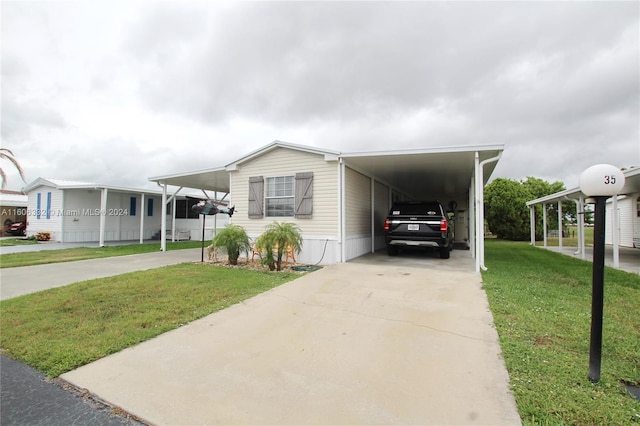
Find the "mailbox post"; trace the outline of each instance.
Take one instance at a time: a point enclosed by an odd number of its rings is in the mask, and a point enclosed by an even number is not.
[[[610,197],[618,194],[625,184],[625,177],[621,170],[614,166],[606,164],[598,164],[587,169],[580,175],[580,189],[588,197],[592,198],[595,204],[592,288],[592,305],[589,366],[589,380],[595,383],[600,382],[602,340],[603,301],[604,293],[604,254],[605,232],[606,200]]]

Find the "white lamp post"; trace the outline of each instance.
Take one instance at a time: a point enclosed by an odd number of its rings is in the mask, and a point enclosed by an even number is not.
[[[604,253],[605,231],[606,199],[617,194],[623,189],[625,181],[624,175],[620,169],[614,166],[606,164],[599,164],[588,168],[580,175],[580,188],[583,193],[594,200],[595,204],[593,260],[592,289],[592,305],[589,374],[589,379],[594,383],[599,382],[601,366],[602,330],[604,283]]]

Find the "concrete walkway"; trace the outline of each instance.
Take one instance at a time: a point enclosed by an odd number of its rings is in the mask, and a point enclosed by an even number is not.
[[[183,262],[200,261],[201,255],[201,249],[185,249],[166,252],[159,252],[68,262],[12,268],[0,268],[0,301],[26,294],[66,285],[72,283],[97,278],[101,278],[140,270],[144,270]]]
[[[88,391],[149,423],[161,425],[207,424],[242,425],[276,424],[281,425],[467,424],[516,425],[520,423],[485,294],[481,287],[480,275],[467,268],[438,268],[439,260],[422,258],[423,263],[433,267],[416,267],[409,264],[387,265],[364,261],[329,266],[151,340],[65,374],[61,378]]]
[[[640,249],[636,248],[623,247],[619,247],[619,265],[617,269],[632,273],[640,274]],[[560,248],[556,246],[546,246],[548,247],[539,246],[543,248],[561,253],[571,257],[587,261],[593,261],[593,247],[586,247],[585,250],[584,257],[577,253],[577,247],[566,247]],[[613,250],[611,245],[605,245],[605,266],[614,267],[613,262]]]

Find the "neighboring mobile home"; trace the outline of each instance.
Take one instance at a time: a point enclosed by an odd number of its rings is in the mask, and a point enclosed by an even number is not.
[[[392,202],[397,200],[438,199],[446,206],[451,200],[457,203],[456,241],[472,250],[474,257],[478,249],[475,245],[484,241],[476,232],[482,190],[503,150],[502,146],[477,146],[363,153],[343,153],[276,141],[223,167],[179,174],[149,178],[164,187],[165,199],[171,186],[212,190],[227,193],[236,209],[231,221],[245,228],[252,239],[256,239],[273,221],[291,222],[299,226],[303,237],[303,250],[297,258],[298,262],[328,264],[346,261],[384,247],[383,223]],[[477,258],[478,270],[483,263]]]
[[[605,243],[613,246],[614,267],[618,267],[618,247],[640,247],[640,168],[632,168],[624,171],[625,183],[619,195],[608,198],[607,203],[605,225]],[[589,201],[584,193],[578,188],[574,188],[526,202],[530,209],[531,225],[531,244],[535,244],[535,206],[553,204],[558,206],[557,210],[559,216],[557,232],[560,236],[564,225],[564,218],[562,212],[562,203],[575,202],[577,207],[578,215],[578,254],[585,259],[584,226],[584,218],[585,206]],[[546,246],[548,231],[546,221],[546,207],[543,207],[543,222],[544,246]],[[562,239],[559,239],[559,246],[562,247]],[[613,210],[618,213],[613,215]]]
[[[31,236],[43,232],[51,233],[51,241],[64,242],[98,242],[101,246],[110,241],[141,241],[152,239],[160,240],[162,205],[162,192],[64,180],[39,178],[25,186],[24,191],[28,195],[27,218],[27,235]],[[166,212],[173,227],[164,233],[168,239],[201,239],[201,219],[191,212],[190,206],[197,202],[183,197],[175,197]],[[212,232],[208,232],[205,237],[210,238]]]
[[[11,224],[17,222],[22,222],[26,221],[27,204],[28,198],[26,194],[18,191],[4,190],[0,190],[0,223],[2,223],[2,228],[0,228],[0,236],[11,236],[6,231]]]

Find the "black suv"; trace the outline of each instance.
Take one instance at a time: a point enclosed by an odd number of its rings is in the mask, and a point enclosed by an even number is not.
[[[421,202],[400,202],[394,203],[384,223],[385,238],[388,254],[392,256],[397,254],[400,247],[412,246],[417,247],[438,247],[441,259],[448,259],[453,246],[454,237],[452,224],[440,202],[436,201],[423,201]]]

